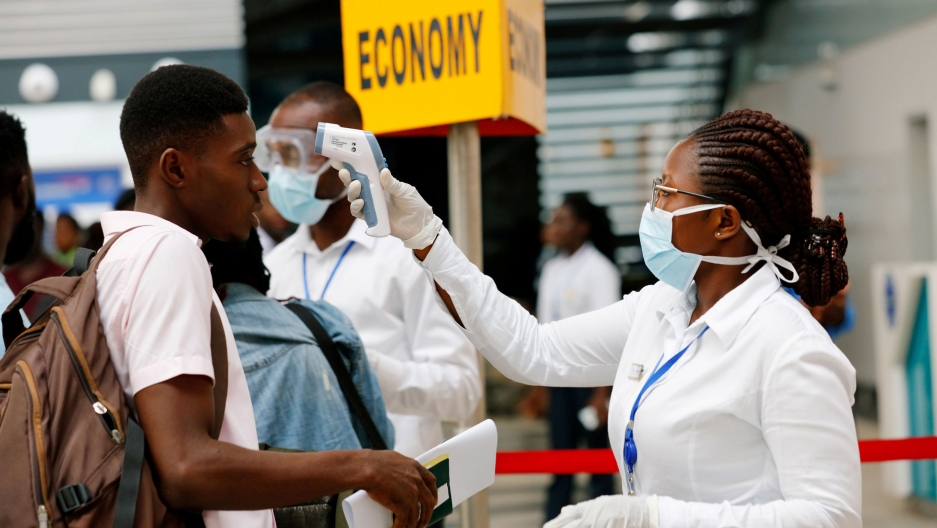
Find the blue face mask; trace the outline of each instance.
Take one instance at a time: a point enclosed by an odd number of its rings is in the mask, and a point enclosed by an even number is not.
[[[268,190],[271,203],[283,217],[291,222],[312,225],[318,223],[325,214],[330,205],[346,196],[344,192],[334,199],[320,199],[315,197],[319,177],[330,168],[330,163],[325,163],[313,173],[302,172],[276,163],[269,172]]]
[[[743,222],[742,227],[745,232],[755,243],[758,248],[757,254],[746,257],[728,257],[706,256],[683,252],[675,247],[672,242],[672,221],[674,216],[680,216],[725,207],[721,204],[707,204],[689,207],[670,212],[657,208],[652,211],[648,203],[642,215],[639,230],[639,236],[645,264],[658,279],[682,292],[686,291],[692,283],[700,263],[705,262],[726,265],[749,265],[741,273],[746,273],[763,260],[781,281],[795,284],[799,277],[792,264],[777,255],[777,251],[790,244],[790,235],[786,235],[777,246],[763,247],[759,236],[754,229]],[[778,265],[791,272],[792,278],[784,277],[779,270]]]

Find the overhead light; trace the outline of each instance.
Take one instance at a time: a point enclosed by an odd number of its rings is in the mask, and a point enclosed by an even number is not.
[[[670,11],[671,17],[677,20],[688,20],[702,18],[711,14],[714,10],[714,3],[697,0],[680,0],[671,7]]]
[[[39,63],[35,63],[26,67],[21,75],[19,82],[19,92],[23,99],[31,103],[42,103],[52,100],[55,96],[59,88],[59,80],[54,70],[46,64]]]
[[[632,34],[627,40],[627,48],[633,53],[640,53],[656,51],[678,47],[684,45],[687,39],[685,34],[676,32],[644,32]]]
[[[114,99],[116,95],[116,78],[114,74],[111,70],[102,68],[96,71],[91,77],[89,89],[91,98],[95,101],[100,102],[106,102]]]
[[[160,67],[172,65],[182,64],[184,62],[174,57],[165,57],[156,61],[151,67],[151,71],[154,71]]]
[[[627,6],[624,10],[625,18],[632,22],[637,22],[642,20],[651,12],[651,7],[647,2],[639,1]]]

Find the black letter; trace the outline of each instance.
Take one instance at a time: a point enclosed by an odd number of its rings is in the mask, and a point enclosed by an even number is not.
[[[372,80],[364,75],[364,65],[370,62],[369,55],[363,52],[363,44],[369,41],[369,31],[359,32],[359,63],[361,83],[361,89],[363,90],[370,89]]]
[[[477,27],[473,23],[470,13],[467,14],[467,15],[474,44],[475,58],[475,72],[478,73],[480,68],[479,63],[479,42],[482,19],[483,11],[480,10],[478,18]]]
[[[382,41],[386,44],[386,36],[383,28],[379,28],[375,35],[374,60],[375,70],[380,87],[384,87],[386,85],[388,73],[387,72],[387,68],[385,68],[383,74],[379,71],[378,58],[378,43]]]
[[[402,29],[398,24],[393,28],[391,46],[392,66],[396,83],[399,85],[403,83],[405,79],[407,53],[406,44]],[[397,56],[396,45],[398,38],[401,44],[402,69],[398,72],[396,61]]]
[[[418,63],[422,80],[425,80],[424,44],[423,21],[421,20],[419,24],[420,29],[419,32],[420,40],[418,46],[415,37],[414,28],[412,22],[409,26],[410,30],[411,62],[411,81],[415,83],[416,66]]]
[[[458,33],[454,35],[453,30],[452,16],[447,17],[448,55],[448,72],[451,77],[454,63],[456,76],[465,72],[466,65],[465,58],[464,25],[463,14],[458,15]],[[459,71],[460,63],[462,66],[462,72]]]
[[[427,40],[428,52],[431,69],[433,76],[437,79],[441,76],[445,54],[441,25],[438,19],[433,18],[430,24],[429,33]],[[438,38],[439,52],[439,63],[437,65],[434,59],[433,44],[433,38],[434,30]]]

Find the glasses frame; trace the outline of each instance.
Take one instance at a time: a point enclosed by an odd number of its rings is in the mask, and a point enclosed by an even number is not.
[[[682,190],[671,187],[663,186],[661,177],[653,178],[652,187],[652,194],[650,204],[651,211],[656,210],[656,202],[659,197],[659,191],[662,191],[670,193],[677,193],[687,195],[721,204],[727,204],[726,202],[709,196]]]

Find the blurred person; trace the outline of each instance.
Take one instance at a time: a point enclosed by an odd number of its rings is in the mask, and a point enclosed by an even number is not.
[[[540,279],[537,307],[537,319],[542,325],[603,308],[622,300],[620,272],[611,260],[615,242],[605,210],[592,204],[585,193],[566,194],[562,204],[554,210],[550,221],[542,231],[544,240],[557,250],[558,254],[544,264]],[[576,449],[583,443],[589,448],[609,448],[607,427],[609,388],[552,387],[548,390],[551,449]],[[555,519],[563,507],[571,503],[574,482],[572,475],[556,475],[549,489],[546,510],[546,520]],[[594,498],[614,493],[614,480],[612,475],[592,475],[590,479],[590,497]]]
[[[852,330],[855,324],[856,314],[855,306],[848,294],[850,287],[848,283],[843,289],[831,298],[830,303],[823,306],[810,306],[804,303],[814,317],[826,330],[832,339]],[[813,171],[815,165],[810,140],[800,132],[796,130],[791,131],[803,147],[809,170]],[[793,289],[789,287],[785,290],[799,300],[800,298]],[[814,182],[813,192],[816,194],[821,182]],[[814,204],[818,201],[815,195]]]
[[[56,220],[54,235],[54,249],[52,254],[52,258],[65,267],[71,267],[74,261],[75,252],[81,242],[82,233],[79,225],[73,216],[67,213],[60,213]]]
[[[261,211],[257,214],[260,224],[257,230],[263,249],[264,256],[268,255],[270,251],[294,232],[296,226],[281,215],[270,202],[269,193],[263,193],[261,197],[263,205]]]
[[[607,496],[564,508],[545,528],[803,527],[860,528],[862,497],[861,468],[852,409],[856,385],[855,369],[807,310],[781,288],[789,283],[809,306],[824,306],[848,283],[848,269],[843,259],[848,243],[844,218],[813,218],[810,177],[803,150],[788,128],[767,113],[740,109],[715,118],[676,144],[665,158],[661,176],[652,182],[652,194],[642,213],[639,234],[645,263],[660,281],[602,309],[543,325],[498,290],[493,281],[471,264],[416,189],[383,170],[380,177],[388,198],[390,232],[414,252],[415,262],[434,283],[442,304],[493,366],[515,381],[536,385],[582,387],[614,385],[609,413],[609,437],[628,495]],[[343,169],[338,175],[347,186],[351,213],[362,217],[361,185]]]
[[[104,234],[100,221],[91,224],[85,232],[84,240],[80,247],[86,248],[95,251],[100,250],[104,243]],[[119,211],[133,211],[136,197],[135,190],[132,188],[124,191],[119,195],[114,205],[114,210]]]
[[[260,442],[281,448],[309,451],[374,448],[358,418],[353,416],[340,388],[338,379],[309,328],[293,313],[280,302],[266,296],[271,276],[263,264],[261,241],[255,228],[244,246],[215,240],[203,246],[203,251],[211,267],[212,281],[230,322],[249,387]],[[325,301],[295,300],[315,314],[329,333],[380,436],[387,445],[393,445],[394,430],[387,416],[377,379],[369,364],[361,341],[347,317]]]
[[[245,93],[234,81],[210,69],[187,65],[171,65],[150,72],[136,84],[123,104],[119,131],[137,192],[134,210],[103,213],[101,220],[107,241],[123,232],[97,267],[97,299],[101,323],[116,374],[146,436],[148,461],[161,499],[169,508],[200,511],[206,527],[269,528],[275,524],[271,508],[297,504],[351,489],[361,489],[397,515],[394,526],[426,526],[436,501],[434,478],[421,464],[390,451],[352,450],[311,453],[260,452],[250,394],[231,327],[220,300],[213,290],[209,266],[199,246],[208,239],[243,243],[258,223],[254,214],[261,206],[259,196],[268,186],[253,161],[256,139]],[[220,437],[211,436],[215,421],[214,368],[211,355],[213,317],[223,329],[227,351],[227,388]]]
[[[329,301],[349,317],[365,345],[369,361],[377,375],[396,435],[395,451],[414,457],[444,441],[441,420],[457,422],[469,419],[479,402],[482,390],[475,351],[450,318],[435,305],[433,288],[413,265],[411,252],[393,237],[376,239],[365,234],[366,224],[349,213],[343,185],[327,159],[314,153],[315,132],[320,121],[361,129],[362,117],[356,101],[339,85],[318,81],[291,94],[274,111],[268,125],[257,132],[258,141],[270,157],[261,166],[269,171],[269,200],[285,219],[300,224],[296,232],[268,254],[264,261],[272,274],[269,295],[279,299],[294,298]]]
[[[133,187],[125,190],[119,195],[114,204],[114,210],[119,211],[134,211],[136,200],[136,191]]]
[[[36,241],[35,230],[35,219],[37,215],[33,177],[29,162],[24,128],[18,118],[0,109],[0,261],[6,267],[22,261],[31,251]],[[0,282],[0,307],[4,310],[16,298],[5,277]],[[24,322],[28,323],[24,315]]]
[[[68,269],[55,262],[46,252],[43,245],[43,235],[45,227],[44,217],[40,214],[34,214],[34,242],[27,256],[19,263],[6,267],[3,271],[6,280],[15,295],[17,294],[27,285],[47,277],[62,276]],[[36,295],[25,305],[23,311],[30,321],[36,320],[50,305],[53,301],[53,297]]]

